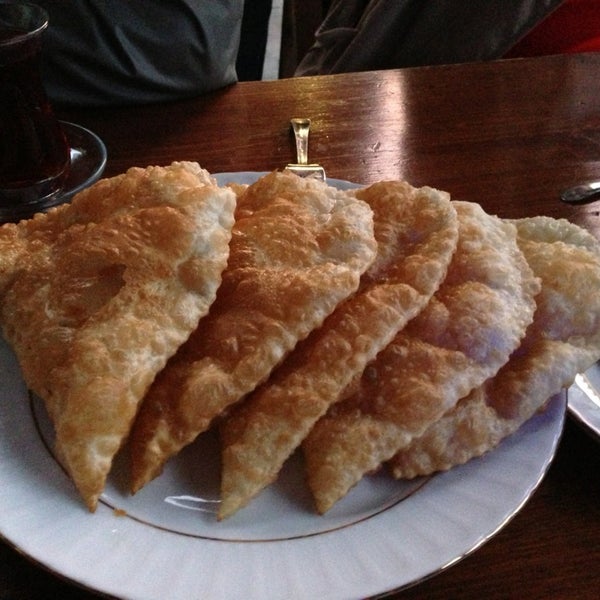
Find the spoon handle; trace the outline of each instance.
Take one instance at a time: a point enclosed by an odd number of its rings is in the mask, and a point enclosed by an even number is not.
[[[563,191],[560,195],[561,200],[566,203],[575,204],[579,204],[589,202],[591,202],[600,197],[600,181],[595,181],[573,186]]]
[[[295,137],[297,153],[297,163],[300,165],[308,165],[308,140],[310,125],[310,120],[306,118],[292,118],[291,123]]]

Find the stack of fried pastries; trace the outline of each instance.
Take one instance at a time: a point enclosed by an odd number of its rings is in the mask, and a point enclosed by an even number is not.
[[[26,384],[43,399],[56,431],[56,451],[89,508],[94,511],[116,452],[127,442],[134,493],[160,474],[166,462],[208,429],[218,428],[222,446],[220,519],[231,516],[276,479],[289,455],[302,451],[307,481],[319,513],[326,512],[366,475],[383,466],[396,478],[410,478],[451,468],[493,449],[600,356],[600,248],[593,236],[566,221],[540,217],[511,222],[486,214],[478,204],[454,201],[438,190],[391,181],[346,191],[288,173],[272,172],[251,185],[218,186],[196,163],[174,163],[168,167],[135,168],[118,177],[98,182],[66,205],[18,224],[0,227],[0,323],[21,364]]]

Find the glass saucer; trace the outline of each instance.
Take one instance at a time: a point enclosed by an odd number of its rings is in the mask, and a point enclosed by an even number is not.
[[[71,163],[68,176],[61,190],[49,197],[34,203],[27,204],[18,209],[0,209],[0,224],[6,222],[13,222],[31,217],[34,213],[46,211],[50,208],[71,200],[74,195],[99,179],[105,168],[107,157],[106,147],[102,140],[93,132],[79,125],[61,120],[61,125],[69,142]]]
[[[69,200],[77,193],[99,179],[105,168],[107,157],[106,147],[102,140],[94,133],[88,129],[70,122],[61,121],[61,125],[67,137],[71,150],[71,162],[69,174],[63,188],[57,195],[57,200],[56,204],[63,203]]]

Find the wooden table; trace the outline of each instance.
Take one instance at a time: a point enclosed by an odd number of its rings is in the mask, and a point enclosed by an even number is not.
[[[306,116],[312,119],[310,155],[324,165],[330,177],[368,183],[381,179],[404,178],[416,185],[428,184],[450,191],[454,198],[480,202],[487,211],[507,218],[541,214],[568,218],[591,229],[600,237],[600,202],[574,208],[559,202],[558,192],[571,184],[600,177],[600,56],[592,54],[425,68],[239,84],[208,96],[167,105],[103,110],[62,110],[60,116],[90,128],[103,138],[110,154],[105,175],[114,175],[133,165],[166,164],[174,160],[196,160],[211,171],[262,171],[279,168],[294,159],[294,146],[289,127],[290,116]],[[464,560],[435,577],[393,597],[405,599],[597,598],[600,582],[600,476],[600,444],[569,420],[558,453],[546,478],[522,511],[494,538]],[[96,596],[65,583],[0,544],[0,597],[5,598],[92,598]]]

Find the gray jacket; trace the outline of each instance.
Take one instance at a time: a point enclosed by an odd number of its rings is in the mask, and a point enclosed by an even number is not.
[[[44,35],[43,68],[44,82],[49,96],[54,103],[73,105],[95,105],[134,104],[165,101],[204,93],[237,81],[235,66],[239,43],[244,0],[55,0],[36,0],[49,14],[49,26]]]
[[[316,34],[316,41],[297,67],[296,75],[309,75],[476,61],[500,58],[520,39],[564,0],[333,0],[325,19]]]

